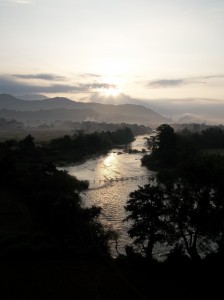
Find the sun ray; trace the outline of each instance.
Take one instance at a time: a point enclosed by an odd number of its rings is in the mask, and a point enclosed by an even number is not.
[[[111,96],[115,97],[119,95],[120,93],[120,92],[119,88],[115,87],[110,87],[108,88],[102,89],[102,91],[101,91],[103,95],[107,97]]]

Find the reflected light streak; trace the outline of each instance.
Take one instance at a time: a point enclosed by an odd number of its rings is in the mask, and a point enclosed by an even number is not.
[[[103,161],[105,162],[103,162],[106,167],[110,167],[113,163],[115,161],[115,157],[114,153],[112,153]]]

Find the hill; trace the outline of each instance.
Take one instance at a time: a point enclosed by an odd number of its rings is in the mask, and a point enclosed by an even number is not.
[[[152,110],[141,105],[127,104],[118,105],[89,102],[88,103],[73,101],[69,99],[60,97],[52,98],[41,100],[35,100],[31,101],[27,100],[20,100],[13,96],[6,94],[0,94],[0,117],[9,119],[10,117],[20,121],[29,120],[62,120],[79,121],[92,120],[97,122],[126,123],[147,124],[155,125],[163,123],[168,123],[171,121]]]
[[[44,95],[36,94],[23,94],[25,95],[20,95],[14,96],[17,98],[23,100],[27,100],[31,101],[36,100],[42,100],[47,99],[49,98]]]

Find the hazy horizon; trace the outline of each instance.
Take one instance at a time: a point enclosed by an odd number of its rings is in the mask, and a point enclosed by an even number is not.
[[[136,1],[132,0],[115,1],[91,0],[74,1],[68,0],[63,1],[53,0],[0,0],[1,47],[0,54],[1,61],[0,84],[0,93],[7,93],[15,95],[28,94],[43,94],[49,97],[62,96],[79,101],[87,101],[96,94],[107,102],[108,97],[112,96],[116,98],[121,94],[134,99],[140,99],[146,102],[150,99],[180,99],[180,104],[183,99],[213,99],[224,101],[223,89],[224,77],[224,43],[223,39],[224,27],[224,2],[220,0],[189,1],[177,0],[166,1],[162,0],[155,1],[145,0]]]
[[[75,102],[87,103],[96,103],[117,105],[130,104],[143,106],[168,119],[167,120],[179,123],[196,123],[212,125],[219,125],[223,124],[224,116],[224,102],[218,99],[194,98],[186,98],[180,99],[176,98],[158,99],[139,99],[131,97],[122,93],[116,96],[109,96],[98,93],[94,93],[89,98],[84,101],[81,101],[77,98]],[[29,101],[27,103],[37,99],[38,103],[41,100],[53,100],[54,98],[48,98],[44,95],[32,94],[19,95],[12,95],[18,99]],[[0,108],[1,109],[14,109],[24,111],[25,105],[23,104],[20,110],[18,105],[14,108],[9,105],[4,106],[4,100]],[[65,108],[63,99],[73,100],[68,97],[56,97],[61,103],[61,108]],[[28,106],[28,111],[33,108],[31,102]],[[13,114],[12,112],[13,118],[17,118]],[[36,103],[34,107],[35,108],[37,103]],[[141,119],[139,115],[139,120]],[[36,106],[40,108],[42,107]],[[4,99],[4,93],[3,98]]]

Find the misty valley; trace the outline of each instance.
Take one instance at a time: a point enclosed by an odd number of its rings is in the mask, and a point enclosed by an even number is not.
[[[0,0],[0,251],[0,299],[13,300],[197,300],[224,298],[222,274],[224,267],[224,93],[224,0],[107,0]]]
[[[215,294],[214,290],[204,286],[206,279],[210,282],[217,277],[224,264],[224,126],[192,123],[178,124],[143,106],[135,105],[108,105],[93,103],[83,104],[63,98],[36,100],[20,100],[10,95],[0,94],[0,262],[2,271],[5,275],[3,281],[12,299],[15,293],[9,289],[11,279],[21,295],[27,297],[39,284],[43,284],[45,293],[44,300],[57,294],[60,300],[68,291],[72,298],[86,299],[102,299],[158,299],[169,297],[177,298],[186,292],[186,299],[198,299]],[[30,283],[24,295],[24,281]],[[55,282],[60,283],[64,275],[63,284],[55,286]],[[46,290],[49,283],[54,288]],[[149,291],[149,282],[154,282]],[[176,289],[169,289],[173,284]],[[94,290],[97,286],[101,291]]]

